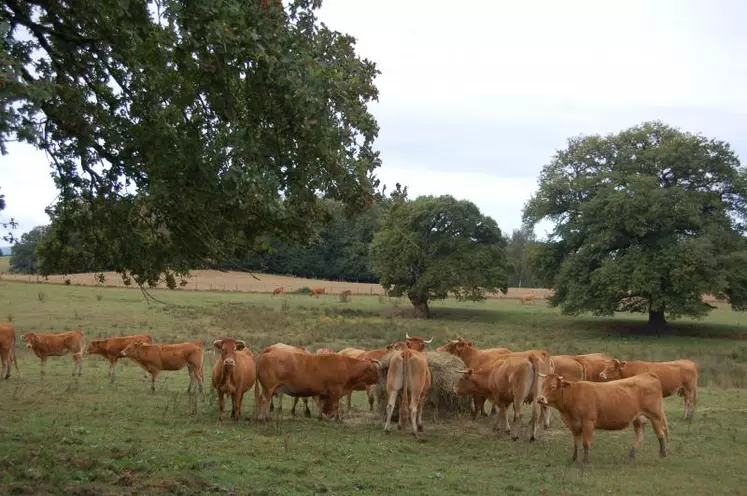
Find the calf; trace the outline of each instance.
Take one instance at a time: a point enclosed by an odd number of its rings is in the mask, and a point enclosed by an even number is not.
[[[113,383],[115,379],[115,370],[118,360],[122,357],[121,353],[129,344],[140,342],[152,344],[152,338],[147,334],[138,334],[134,335],[114,337],[103,339],[96,339],[89,342],[85,350],[85,354],[98,354],[109,360],[109,368],[108,375]]]
[[[15,364],[16,371],[19,373],[18,365],[15,353],[16,333],[14,326],[7,324],[2,324],[0,327],[0,359],[2,362],[2,371],[1,375],[6,379],[9,379],[11,372],[11,364]]]
[[[417,432],[423,430],[422,416],[425,397],[431,386],[432,379],[426,353],[409,347],[403,350],[395,352],[390,359],[386,383],[387,395],[388,399],[384,431],[389,432],[392,414],[400,391],[402,391],[399,413],[399,427],[403,428],[408,415],[412,426],[412,433],[417,439]]]
[[[151,390],[155,394],[155,381],[161,371],[177,371],[187,366],[190,380],[187,392],[192,393],[193,384],[197,384],[201,393],[203,392],[203,368],[204,354],[201,342],[197,341],[191,341],[174,344],[148,344],[143,342],[131,343],[122,350],[121,356],[129,358],[140,364],[145,370],[151,374]]]
[[[663,362],[632,361],[628,362],[613,359],[605,363],[605,368],[600,374],[600,378],[604,381],[614,380],[622,378],[628,378],[642,373],[651,372],[655,374],[661,382],[663,398],[676,393],[683,398],[685,407],[684,420],[692,419],[697,402],[697,385],[699,369],[697,364],[687,359]]]
[[[22,340],[25,341],[27,349],[33,351],[41,360],[41,375],[45,376],[46,362],[48,357],[53,356],[63,356],[71,351],[74,364],[72,375],[75,376],[76,370],[78,371],[78,376],[82,376],[82,364],[85,345],[85,340],[83,335],[79,330],[56,333],[38,333],[30,332],[26,333],[21,336]]]
[[[254,385],[256,377],[256,370],[254,358],[243,340],[228,339],[214,340],[213,346],[222,353],[214,364],[212,370],[212,385],[218,393],[219,405],[219,422],[223,422],[225,404],[223,395],[230,395],[232,403],[231,419],[240,420],[240,410],[244,393]]]
[[[471,395],[478,394],[490,398],[499,410],[493,430],[500,431],[502,421],[505,430],[514,440],[518,439],[523,411],[523,404],[532,403],[532,410],[530,442],[535,440],[542,420],[549,412],[548,408],[542,409],[538,401],[541,391],[541,374],[548,371],[547,363],[533,353],[526,356],[515,356],[496,362],[490,367],[476,370],[469,368],[463,372],[455,387],[455,393],[461,395]],[[512,424],[508,423],[507,408],[513,404],[514,415]]]
[[[378,370],[381,363],[377,360],[362,360],[337,354],[322,354],[300,353],[290,349],[264,349],[257,357],[257,384],[255,388],[255,406],[259,420],[265,420],[269,412],[265,406],[275,394],[283,393],[296,397],[319,396],[321,405],[319,418],[333,417],[340,422],[339,399],[357,383],[374,384],[378,381]]]
[[[668,438],[668,427],[663,405],[662,388],[658,378],[654,374],[646,372],[640,375],[611,382],[597,383],[586,381],[567,381],[556,374],[546,375],[539,402],[556,408],[573,436],[574,448],[572,461],[577,461],[579,445],[583,443],[584,451],[583,463],[588,463],[588,454],[595,429],[608,430],[621,430],[633,423],[635,434],[635,442],[629,453],[630,458],[635,457],[635,453],[643,439],[644,417],[651,421],[660,444],[660,456],[666,457],[666,442]]]
[[[497,358],[511,352],[506,348],[500,348],[478,349],[474,348],[472,341],[467,341],[460,337],[455,340],[451,340],[446,344],[436,349],[437,352],[447,352],[460,358],[467,368],[478,369],[491,365]],[[474,410],[472,414],[472,419],[475,420],[478,415],[485,415],[484,408],[486,397],[479,394],[473,395]],[[495,410],[495,406],[490,410]]]

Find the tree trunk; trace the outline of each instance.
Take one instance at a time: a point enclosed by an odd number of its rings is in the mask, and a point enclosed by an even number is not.
[[[661,328],[666,326],[667,324],[663,311],[657,310],[649,310],[649,314],[648,325],[654,328]]]
[[[418,317],[423,317],[427,319],[431,316],[429,307],[427,297],[421,297],[417,295],[408,295],[409,298],[415,309],[415,312]]]

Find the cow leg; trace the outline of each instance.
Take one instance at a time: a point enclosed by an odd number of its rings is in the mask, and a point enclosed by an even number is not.
[[[291,415],[295,417],[296,415],[296,407],[299,400],[299,397],[294,397],[293,400],[291,412]]]
[[[223,391],[219,390],[218,389],[219,410],[219,422],[223,423],[224,417],[224,412],[225,402],[224,395]]]
[[[588,455],[590,447],[594,432],[594,422],[587,420],[583,422],[583,443],[584,453],[583,462],[584,464],[588,463]]]
[[[45,372],[47,360],[47,357],[45,357],[41,359],[41,375],[44,376],[46,372]]]
[[[2,362],[2,375],[4,379],[8,379],[10,375],[10,367],[8,366],[6,371],[6,364],[10,365],[9,364],[9,362],[4,353],[0,358]]]
[[[374,390],[372,386],[366,386],[366,393],[369,405],[369,411],[373,413],[375,399]]]
[[[418,406],[417,414],[417,429],[420,433],[424,430],[423,425],[423,411],[425,400],[426,395],[424,391],[420,398]]]
[[[152,371],[151,374],[151,388],[153,395],[155,392],[155,383],[158,375],[158,371]]]
[[[347,396],[347,411],[350,412],[352,408],[351,402],[352,400],[352,390]]]
[[[521,422],[523,414],[523,398],[515,395],[513,406],[514,413],[512,425],[510,426],[510,430],[511,436],[514,441],[518,440],[520,436]]]
[[[582,443],[583,436],[582,435],[583,430],[579,430],[575,431],[572,431],[574,447],[573,453],[571,461],[574,462],[577,460],[579,447]]]
[[[496,417],[495,424],[493,430],[500,433],[501,429],[501,424],[503,424],[503,428],[508,434],[511,428],[508,419],[508,413],[507,409],[505,405],[500,405],[499,408],[498,414]]]
[[[684,416],[684,420],[688,420],[692,418],[694,411],[694,393],[692,389],[688,387],[686,387],[683,394],[684,400],[685,409]]]
[[[79,353],[75,355],[76,363],[77,361],[78,372],[78,376],[82,376],[83,364],[83,357],[82,353]]]
[[[311,412],[309,406],[309,401],[308,397],[304,397],[303,399],[304,407],[304,415],[307,419],[311,417]]]
[[[409,407],[409,411],[410,421],[412,428],[412,432],[413,436],[417,438],[417,431],[418,433],[417,424],[419,396],[420,395],[412,394]]]
[[[399,389],[394,389],[389,395],[387,403],[386,416],[384,428],[384,432],[389,432],[390,429],[391,419],[396,403],[399,393]]]
[[[634,459],[636,454],[636,452],[639,448],[644,436],[644,429],[645,425],[639,418],[633,419],[633,424],[635,436],[635,441],[633,446],[629,452],[629,458]]]
[[[116,363],[118,363],[114,360],[110,360],[109,363],[109,374],[110,382],[114,382],[115,378],[115,371]]]
[[[667,455],[666,443],[668,439],[668,427],[666,417],[663,408],[663,403],[659,409],[660,411],[653,414],[650,413],[644,414],[651,422],[654,431],[659,439],[660,449],[660,457],[666,457]]]
[[[540,410],[538,402],[534,399],[531,405],[532,411],[531,424],[531,428],[530,443],[536,440],[538,434],[540,422]]]

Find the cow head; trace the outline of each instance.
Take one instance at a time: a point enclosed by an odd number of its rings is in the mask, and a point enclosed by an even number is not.
[[[359,379],[359,383],[360,382],[366,385],[372,385],[378,383],[380,379],[380,375],[379,372],[382,364],[379,360],[375,359],[366,359],[369,363],[367,368]]]
[[[470,395],[474,394],[477,390],[476,384],[474,380],[474,371],[472,368],[468,368],[468,369],[457,372],[461,374],[454,387],[455,394],[460,395]]]
[[[447,343],[436,349],[436,351],[441,352],[447,352],[454,355],[458,356],[462,355],[464,350],[473,346],[472,341],[465,341],[462,337],[458,337],[457,339],[451,340]]]
[[[405,349],[408,345],[404,342],[396,342],[386,346],[387,351],[396,351]]]
[[[87,345],[85,349],[85,353],[88,354],[94,353],[98,353],[102,350],[100,350],[101,340],[91,340]]]
[[[626,363],[625,361],[620,361],[616,359],[605,361],[605,366],[603,370],[598,376],[604,381],[614,380],[622,378],[623,369]]]
[[[227,338],[228,339],[215,340],[213,344],[216,349],[221,352],[220,360],[222,360],[224,368],[234,367],[236,363],[235,356],[236,351],[240,351],[246,348],[246,343],[242,340],[238,340]]]
[[[36,333],[32,332],[22,334],[21,338],[26,344],[26,348],[29,350],[33,350],[34,345],[40,341],[39,337]]]
[[[551,406],[558,405],[562,398],[563,390],[571,385],[571,383],[563,378],[564,377],[553,373],[547,374],[539,373],[539,376],[543,379],[542,392],[536,401],[542,405]]]
[[[416,351],[420,351],[421,352],[425,350],[425,344],[430,344],[433,340],[433,336],[430,340],[426,341],[422,338],[416,336],[410,337],[408,333],[406,333],[406,340],[405,342],[407,347]]]
[[[141,341],[137,341],[139,342],[134,342],[127,345],[120,353],[120,357],[130,357],[139,355],[140,350],[143,345],[148,344]]]

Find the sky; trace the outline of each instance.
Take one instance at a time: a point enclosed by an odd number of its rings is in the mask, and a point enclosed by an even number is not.
[[[324,0],[318,17],[331,28],[356,37],[356,53],[375,62],[382,74],[376,79],[380,101],[370,106],[381,128],[377,144],[384,165],[375,173],[390,191],[396,182],[406,185],[411,196],[448,194],[472,201],[505,232],[520,228],[523,205],[537,189],[537,176],[556,151],[565,147],[568,138],[582,134],[606,134],[656,119],[688,131],[729,142],[743,161],[747,155],[747,37],[739,21],[747,16],[747,3],[740,0],[631,0],[613,2],[594,0],[475,0],[466,3],[411,0]],[[45,155],[24,144],[8,143],[9,155],[0,157],[0,191],[6,195],[7,207],[0,217],[14,217],[20,224],[16,236],[49,221],[43,209],[54,202],[57,194]],[[537,226],[536,234],[542,238],[552,227],[546,221]]]

